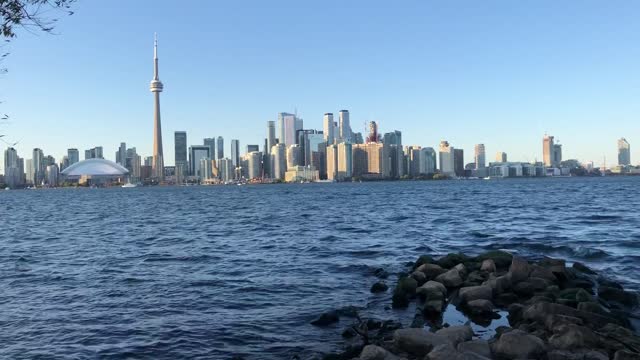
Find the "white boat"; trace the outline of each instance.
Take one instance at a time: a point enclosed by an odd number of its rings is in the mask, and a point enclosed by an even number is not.
[[[133,188],[137,187],[137,185],[132,183],[127,183],[120,186],[123,188]]]

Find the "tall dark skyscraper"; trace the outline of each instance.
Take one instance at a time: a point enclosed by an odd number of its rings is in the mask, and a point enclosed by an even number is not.
[[[215,159],[216,142],[215,138],[205,138],[203,142],[203,143],[205,146],[209,146],[210,150],[210,154],[209,155],[211,160]]]
[[[224,140],[222,136],[219,136],[217,139],[217,159],[221,159],[224,158]]]
[[[184,131],[174,131],[174,137],[175,165],[177,166],[180,164],[187,164],[187,133]]]
[[[235,139],[231,139],[231,159],[234,166],[235,167],[241,166],[240,165],[240,155],[239,140]]]
[[[630,145],[628,141],[624,138],[620,138],[618,141],[618,165],[623,165],[623,166],[632,164],[631,163],[630,156]]]
[[[455,175],[459,177],[463,177],[465,174],[464,153],[463,149],[454,149],[454,169]]]
[[[270,153],[272,147],[276,144],[275,125],[275,121],[267,121],[267,143],[265,151],[266,154]]]
[[[157,44],[157,37],[154,42],[154,77],[150,84],[150,91],[154,93],[154,122],[153,145],[153,151],[152,174],[153,177],[160,181],[164,180],[164,161],[163,156],[162,135],[160,109],[160,94],[163,90],[163,83],[159,80],[158,69]]]

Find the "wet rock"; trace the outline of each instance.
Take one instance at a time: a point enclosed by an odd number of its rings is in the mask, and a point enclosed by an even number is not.
[[[579,318],[570,316],[563,315],[559,315],[548,315],[544,322],[546,328],[550,331],[554,333],[559,332],[562,327],[568,325],[583,325],[583,321]]]
[[[603,286],[599,288],[598,292],[598,296],[607,301],[614,301],[632,308],[639,305],[638,296],[636,294],[615,288]]]
[[[508,319],[510,324],[518,324],[522,319],[525,308],[526,307],[521,304],[516,304],[518,303],[509,305],[508,309]]]
[[[639,353],[635,353],[625,350],[619,350],[615,352],[614,356],[614,360],[640,360],[640,355]]]
[[[389,278],[388,277],[389,275],[387,271],[382,268],[378,268],[373,271],[373,275],[378,278],[383,279]]]
[[[518,301],[518,297],[516,294],[512,293],[508,292],[510,293],[505,293],[501,294],[494,299],[494,300],[496,304],[497,305],[501,307],[505,307],[509,305]]]
[[[511,264],[513,256],[508,252],[496,250],[497,251],[490,251],[486,253],[482,254],[476,258],[476,261],[482,262],[482,261],[490,259],[494,261],[496,268],[500,269],[504,269],[508,268]]]
[[[432,333],[428,333],[423,329],[410,328],[408,329],[400,329],[395,331],[393,337],[393,343],[398,350],[417,356],[425,356],[436,346],[448,343],[447,339],[441,337]]]
[[[580,318],[585,324],[595,327],[602,327],[610,323],[619,324],[619,321],[616,319],[578,310],[561,304],[541,302],[530,306],[523,312],[523,319],[543,323],[548,315],[562,315]]]
[[[346,306],[336,310],[338,316],[348,317],[355,318],[359,317],[359,313],[358,313],[362,308],[354,306]]]
[[[466,255],[458,253],[458,254],[454,253],[450,253],[436,261],[437,264],[444,268],[449,269],[450,269],[459,264],[462,263],[466,262],[470,260]]]
[[[577,307],[578,299],[578,295],[580,292],[580,298],[583,299],[585,298],[585,293],[587,299],[590,299],[590,295],[583,289],[581,288],[568,288],[559,292],[558,297],[558,299],[562,300],[566,300],[570,302],[575,303]],[[590,300],[585,300],[588,301]]]
[[[614,339],[618,342],[623,344],[629,348],[635,349],[640,351],[640,336],[636,335],[630,330],[620,326],[611,323],[597,330],[597,331],[605,337],[610,339]]]
[[[428,263],[430,264],[424,264],[417,268],[417,270],[425,274],[427,280],[433,280],[439,275],[447,271],[440,266],[436,264],[432,264]]]
[[[575,262],[572,267],[576,270],[585,274],[594,275],[597,273],[585,265],[579,262]]]
[[[375,345],[366,345],[358,358],[360,360],[397,360],[400,358],[395,355],[389,352],[383,348]]]
[[[467,341],[459,343],[457,347],[458,352],[462,353],[469,352],[477,354],[486,358],[491,358],[491,352],[488,341],[482,340],[470,340],[472,341]]]
[[[589,328],[582,326],[570,324],[554,328],[556,333],[549,338],[549,345],[556,349],[567,350],[573,350],[588,347],[590,348],[599,346],[599,339]]]
[[[457,269],[452,269],[436,277],[435,281],[440,282],[448,288],[455,288],[460,286],[463,282],[463,281]]]
[[[594,286],[594,282],[589,279],[581,278],[577,278],[569,281],[566,285],[567,288],[580,288],[584,289],[590,293],[590,294],[594,294],[593,288]]]
[[[620,290],[624,290],[624,288],[618,283],[602,277],[599,277],[597,281],[600,286],[603,287],[615,288]]]
[[[511,265],[509,269],[509,274],[512,284],[516,284],[527,279],[529,276],[530,271],[530,267],[526,259],[515,256],[513,257]]]
[[[485,259],[487,260],[483,260],[481,266],[480,270],[483,271],[491,273],[495,273],[496,271],[496,265],[494,260],[492,259]]]
[[[463,303],[466,303],[475,300],[483,299],[487,300],[491,300],[493,296],[493,292],[490,286],[484,285],[479,286],[465,287],[459,290],[459,296]]]
[[[440,345],[436,346],[425,358],[425,360],[455,360],[459,355],[455,347],[450,343]]]
[[[507,291],[511,288],[511,279],[507,276],[498,276],[500,277],[491,278],[484,283],[484,285],[491,286],[494,296],[501,294]]]
[[[579,302],[577,308],[580,312],[581,311],[589,312],[599,314],[604,316],[608,316],[609,314],[599,303],[595,302]]]
[[[554,350],[550,351],[547,355],[548,360],[609,360],[608,356],[600,352],[583,349],[578,351],[574,350],[573,351],[565,350]]]
[[[431,264],[435,263],[433,258],[432,257],[427,255],[423,255],[418,258],[414,265],[414,269],[416,269],[420,267],[421,265],[426,264]]]
[[[456,358],[459,360],[491,360],[491,358],[489,357],[485,357],[475,353],[471,352],[464,352],[466,353],[462,353]]]
[[[488,280],[488,275],[485,271],[485,273],[478,271],[474,271],[469,274],[463,284],[463,287],[476,286],[484,284],[484,282]]]
[[[392,308],[403,308],[408,306],[409,300],[415,296],[415,292],[418,284],[416,280],[412,278],[408,277],[403,277],[398,280],[398,283],[394,291],[392,298]]]
[[[551,298],[546,296],[540,295],[536,295],[532,297],[526,302],[527,305],[531,305],[540,302],[548,302],[550,303],[555,301]]]
[[[581,302],[588,302],[593,301],[593,297],[585,290],[584,289],[580,289],[576,294],[575,296],[575,300],[580,303]]]
[[[535,290],[530,282],[526,281],[525,281],[517,283],[513,287],[513,292],[518,295],[524,297],[531,297],[535,292]]]
[[[468,273],[468,270],[464,264],[460,263],[455,266],[454,265],[454,269],[458,270],[459,273],[462,278],[466,277]]]
[[[372,285],[371,290],[370,288],[371,293],[377,293],[384,292],[388,290],[388,285],[381,281],[378,281]]]
[[[416,289],[416,294],[424,299],[429,300],[441,300],[445,299],[447,294],[447,290],[445,286],[441,283],[434,281],[429,281]]]
[[[539,359],[545,354],[545,346],[543,341],[539,338],[517,329],[506,333],[502,334],[498,340],[491,344],[491,348],[493,355],[501,358],[512,359]]]
[[[455,346],[460,343],[471,340],[473,336],[473,332],[470,326],[466,325],[461,326],[452,326],[438,330],[435,334],[445,338]]]
[[[477,300],[473,300],[468,302],[466,306],[471,313],[475,315],[484,315],[493,313],[494,307],[491,301],[483,299],[479,299]]]
[[[442,300],[435,299],[433,300],[429,300],[425,302],[423,308],[423,312],[427,315],[434,315],[441,314],[443,311],[445,307],[445,302]]]
[[[556,276],[550,268],[541,266],[539,265],[533,265],[532,270],[530,274],[530,277],[532,277],[544,279],[552,283],[556,283],[558,280]]]
[[[411,276],[418,284],[419,285],[423,284],[427,281],[427,277],[426,276],[423,272],[415,270],[411,275]]]
[[[323,313],[319,316],[319,317],[312,321],[311,322],[312,325],[319,326],[326,326],[330,325],[339,321],[339,315],[337,311],[331,311]]]

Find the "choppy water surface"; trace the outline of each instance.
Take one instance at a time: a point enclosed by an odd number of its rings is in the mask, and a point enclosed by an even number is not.
[[[209,187],[8,191],[0,193],[2,228],[0,240],[0,358],[228,358],[237,353],[253,359],[283,358],[336,349],[343,324],[320,330],[308,322],[321,312],[346,305],[364,306],[369,315],[406,321],[412,312],[385,310],[391,294],[371,295],[368,288],[376,280],[370,272],[380,266],[394,273],[421,254],[442,254],[453,251],[472,253],[503,248],[529,255],[542,254],[582,261],[617,278],[630,288],[640,290],[640,196],[640,178],[568,179],[464,181]]]

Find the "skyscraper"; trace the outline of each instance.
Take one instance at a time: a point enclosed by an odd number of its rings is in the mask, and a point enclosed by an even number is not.
[[[285,144],[287,147],[293,144],[296,144],[296,131],[302,129],[302,119],[297,118],[296,115],[284,112],[278,114],[279,138],[279,142]]]
[[[126,167],[126,143],[122,142],[121,142],[118,150],[116,153],[116,163],[120,164],[121,166]]]
[[[554,153],[555,149],[554,144],[554,137],[545,134],[543,138],[543,162],[545,166],[549,167],[556,166],[555,159],[556,157]]]
[[[184,131],[174,131],[174,152],[176,171],[177,173],[179,167],[182,167],[182,176],[186,175],[188,171],[187,161],[187,133]]]
[[[209,146],[199,145],[192,145],[189,149],[189,154],[190,170],[192,175],[197,176],[203,179],[205,174],[200,171],[201,161],[202,159],[206,159],[210,160],[210,150]]]
[[[221,159],[224,158],[224,140],[222,136],[219,136],[217,139],[217,159]]]
[[[460,177],[464,177],[465,175],[464,153],[463,149],[454,149],[454,171],[456,176]]]
[[[216,142],[215,138],[205,138],[203,141],[203,145],[208,146],[209,146],[210,150],[209,157],[210,155],[210,159],[215,159]]]
[[[440,172],[445,175],[451,176],[455,175],[454,150],[456,150],[446,141],[440,141],[439,154]]]
[[[326,150],[327,161],[326,162],[326,171],[328,180],[337,180],[338,162],[338,145],[334,143],[334,144],[327,145]]]
[[[478,144],[476,145],[475,146],[475,168],[478,169],[482,169],[486,167],[486,159],[485,148],[484,144]]]
[[[259,152],[259,145],[255,145],[249,144],[250,145],[246,145],[246,152],[247,154],[253,152]]]
[[[34,148],[32,157],[33,175],[33,179],[31,179],[34,185],[40,185],[45,177],[45,163],[44,154],[42,150],[38,148]]]
[[[22,185],[22,181],[24,170],[23,168],[24,166],[22,159],[20,159],[17,152],[14,148],[10,147],[5,150],[4,157],[4,180],[7,185],[11,188],[15,188]]]
[[[384,177],[397,178],[404,176],[404,154],[402,146],[402,136],[401,132],[396,130],[396,131],[384,134],[383,139],[383,173]]]
[[[267,142],[266,153],[270,153],[271,149],[275,144],[276,143],[275,126],[275,121],[267,121]]]
[[[334,124],[333,115],[332,113],[326,113],[324,114],[323,123],[323,133],[325,142],[329,145],[333,144],[335,139],[335,134],[334,132],[335,128]]]
[[[163,90],[163,84],[159,79],[158,68],[157,45],[157,36],[154,40],[154,77],[150,84],[150,90],[154,95],[155,104],[154,105],[154,122],[153,145],[152,177],[156,178],[159,182],[164,179],[164,165],[162,139],[161,123],[160,108],[160,94]]]
[[[337,145],[337,180],[344,180],[352,177],[353,165],[353,152],[351,143],[347,141],[343,141]]]
[[[235,139],[231,139],[231,159],[233,163],[234,167],[236,167],[240,166],[240,151],[239,140]]]
[[[618,140],[618,165],[623,165],[621,166],[629,165],[631,164],[630,155],[630,145],[628,141],[623,137]]]
[[[79,162],[79,153],[78,149],[74,148],[71,148],[67,150],[67,155],[69,163],[69,165],[72,165],[78,162]]]
[[[504,152],[497,152],[495,161],[498,162],[507,162],[507,154]]]
[[[257,151],[252,151],[247,154],[247,178],[251,179],[261,178],[262,153]]]
[[[298,144],[294,144],[287,147],[286,155],[287,165],[287,170],[291,169],[297,166],[300,166],[301,164],[300,148]]]
[[[436,153],[434,149],[430,147],[420,149],[420,159],[419,174],[434,174],[436,170]]]
[[[341,141],[352,142],[351,135],[351,131],[349,115],[349,110],[339,110],[339,137]]]
[[[286,148],[284,144],[280,143],[273,146],[271,150],[271,166],[272,172],[271,176],[275,179],[279,179],[283,180],[287,169]]]

